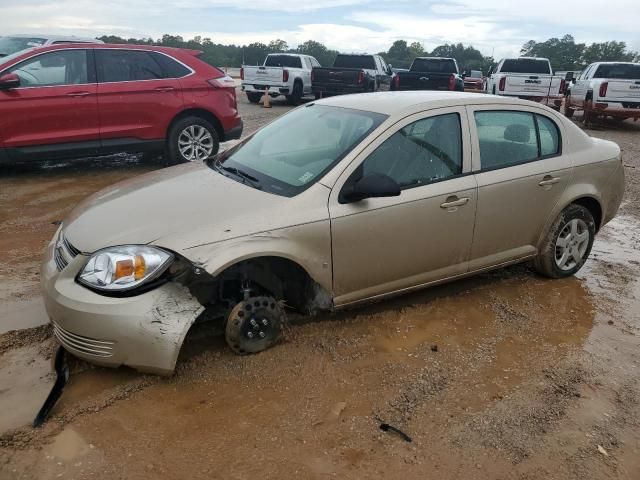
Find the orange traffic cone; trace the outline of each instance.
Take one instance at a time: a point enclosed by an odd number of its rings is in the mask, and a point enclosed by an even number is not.
[[[265,92],[263,99],[263,108],[271,108],[269,91],[269,87],[266,87]]]

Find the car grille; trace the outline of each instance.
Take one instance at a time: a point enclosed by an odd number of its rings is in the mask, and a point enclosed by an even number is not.
[[[72,259],[76,257],[80,252],[77,248],[72,245],[64,235],[62,231],[56,243],[54,254],[54,261],[56,264],[58,271],[62,271],[69,263]]]
[[[71,333],[53,322],[54,334],[60,343],[67,349],[71,351],[75,351],[80,353],[97,357],[111,357],[113,354],[113,346],[116,342],[104,340],[99,340]]]

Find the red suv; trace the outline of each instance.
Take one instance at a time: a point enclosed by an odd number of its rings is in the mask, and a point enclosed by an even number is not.
[[[218,152],[219,142],[241,137],[243,125],[238,114],[234,81],[220,70],[198,59],[199,51],[150,46],[94,44],[76,44],[35,48],[6,60],[0,58],[0,162],[93,156],[124,152],[153,152],[166,150],[170,163],[205,159]]]

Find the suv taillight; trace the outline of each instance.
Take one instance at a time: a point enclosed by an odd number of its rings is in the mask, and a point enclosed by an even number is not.
[[[500,91],[504,91],[505,90],[506,78],[507,77],[502,77],[499,82],[499,89]]]
[[[358,75],[358,79],[357,83],[359,84],[363,84],[365,78],[364,71],[361,70]]]
[[[207,80],[207,83],[214,88],[231,88],[235,90],[235,82],[232,78],[227,75],[213,79]]]
[[[561,78],[560,89],[559,93],[562,95],[565,93],[566,89],[566,80]]]
[[[289,78],[289,71],[285,69],[283,69],[282,77],[282,81],[284,82],[288,82]]]
[[[449,78],[448,89],[451,91],[455,90],[456,82],[456,78],[454,74],[451,74]]]
[[[606,97],[608,88],[608,82],[603,82],[600,87],[599,92],[599,97]]]
[[[241,67],[240,72],[240,79],[243,80],[244,80],[244,69],[245,68]]]

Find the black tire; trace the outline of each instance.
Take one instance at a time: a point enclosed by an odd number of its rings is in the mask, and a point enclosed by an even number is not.
[[[591,126],[594,116],[592,112],[593,108],[593,99],[588,96],[583,105],[583,114],[582,121],[585,127]]]
[[[303,94],[303,85],[299,82],[295,82],[291,95],[286,96],[287,100],[289,104],[295,106],[300,105]]]
[[[212,124],[206,120],[200,117],[191,116],[183,118],[175,122],[170,129],[167,144],[169,156],[168,163],[172,165],[194,161],[184,156],[179,149],[179,138],[184,131],[190,127],[204,128],[211,137],[211,152],[208,158],[216,154],[219,149],[219,136],[216,130]]]
[[[494,85],[492,89],[492,94],[495,95],[496,95],[496,86]]]
[[[564,105],[564,113],[565,117],[570,119],[574,116],[575,110],[569,106],[571,100],[570,95],[566,97],[565,96]]]
[[[246,92],[247,97],[250,103],[257,104],[259,103],[262,96],[262,94],[258,92]]]
[[[228,345],[236,354],[243,355],[254,353],[265,350],[279,341],[282,335],[282,327],[285,321],[285,313],[280,304],[273,297],[261,296],[247,299],[238,303],[232,310],[228,318],[225,330],[225,337]]]
[[[592,248],[596,229],[594,218],[588,209],[580,205],[571,204],[561,212],[550,229],[545,239],[538,255],[533,262],[533,269],[540,274],[552,278],[565,278],[573,275],[582,268],[589,255]],[[571,232],[572,238],[566,239],[576,220],[578,234],[588,233],[588,239],[584,249],[575,234]],[[569,255],[568,261],[562,269],[558,262],[562,262],[564,251],[573,247],[580,258],[578,262],[573,255]],[[559,245],[560,240],[568,240],[565,247]]]

